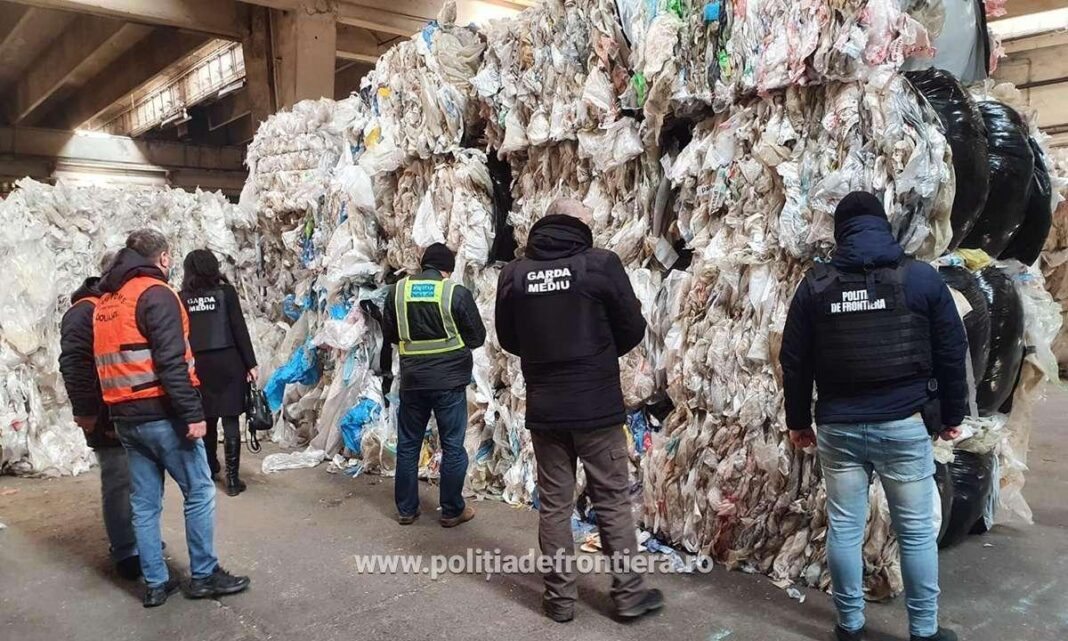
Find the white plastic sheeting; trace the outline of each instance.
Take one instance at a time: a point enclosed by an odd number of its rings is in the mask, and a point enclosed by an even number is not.
[[[5,287],[0,288],[0,439],[0,469],[18,474],[69,475],[86,471],[93,460],[80,429],[74,424],[58,367],[60,319],[69,307],[69,296],[87,277],[99,274],[99,262],[106,252],[121,249],[129,232],[140,227],[154,228],[167,236],[177,263],[172,282],[180,282],[180,258],[194,248],[209,248],[223,260],[225,270],[234,265],[255,266],[256,251],[252,233],[255,221],[217,193],[192,192],[163,188],[70,185],[62,182],[52,187],[25,178],[8,198],[0,202],[0,271],[6,275]],[[236,280],[240,290],[249,291],[242,279]]]
[[[936,116],[896,71],[906,57],[930,53],[925,24],[936,24],[938,3],[873,0],[841,2],[691,2],[687,0],[550,0],[484,29],[485,49],[478,58],[473,34],[444,18],[382,58],[360,93],[338,108],[356,116],[336,143],[342,150],[325,198],[312,208],[295,199],[275,255],[280,264],[293,265],[291,282],[272,283],[300,309],[276,360],[285,360],[315,338],[321,377],[288,383],[277,435],[286,444],[311,444],[353,474],[368,470],[391,474],[395,465],[395,387],[382,399],[372,336],[359,339],[360,327],[374,327],[363,301],[381,300],[388,272],[415,269],[422,247],[441,241],[458,250],[460,266],[452,276],[473,291],[489,332],[486,347],[475,351],[474,384],[469,390],[469,493],[531,503],[536,491],[533,451],[523,423],[526,392],[518,361],[496,347],[492,315],[499,266],[488,263],[496,206],[486,154],[497,154],[510,167],[512,205],[507,215],[521,254],[531,227],[556,197],[576,198],[591,208],[595,243],[621,256],[650,326],[643,344],[620,363],[627,406],[673,405],[659,422],[648,411],[630,425],[639,521],[662,539],[735,568],[771,575],[783,588],[798,583],[826,587],[824,491],[815,456],[794,450],[786,438],[777,357],[788,302],[809,261],[832,251],[833,207],[850,190],[867,189],[882,197],[897,237],[911,254],[931,261],[946,249],[954,191],[950,153]],[[868,596],[881,599],[902,589],[886,499],[876,484],[864,549]],[[1001,432],[1005,509],[1021,515],[1027,420],[1014,415]],[[359,452],[338,456],[347,408],[378,400],[390,405],[362,428]],[[440,461],[433,436],[421,456],[421,474],[434,478]],[[1049,321],[1037,324],[1035,342],[1049,341]],[[1048,302],[1036,299],[1035,317],[1047,318]]]

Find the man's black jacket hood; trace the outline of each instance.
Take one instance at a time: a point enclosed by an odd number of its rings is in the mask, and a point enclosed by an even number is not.
[[[110,268],[99,280],[97,287],[101,293],[115,293],[127,282],[136,276],[147,276],[155,278],[166,284],[167,278],[155,263],[151,260],[142,256],[132,249],[124,248],[116,256]]]
[[[86,298],[95,296],[100,297],[100,291],[98,285],[100,281],[100,277],[88,277],[80,287],[73,292],[70,299],[72,305]]]
[[[532,226],[529,236],[526,254],[529,258],[536,260],[553,260],[569,257],[591,248],[593,244],[592,230],[579,219],[566,215],[556,214],[547,216],[539,220]]]

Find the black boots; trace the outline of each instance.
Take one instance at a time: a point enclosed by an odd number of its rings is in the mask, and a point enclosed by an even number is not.
[[[195,599],[214,597],[238,593],[248,588],[250,581],[249,577],[231,575],[220,567],[216,567],[212,575],[201,579],[191,579],[188,585],[186,593],[187,597]]]
[[[163,605],[171,594],[178,590],[180,584],[177,579],[171,578],[164,585],[156,587],[148,587],[143,598],[143,607],[148,608],[158,607]]]
[[[224,441],[226,473],[225,478],[225,491],[228,496],[235,496],[246,490],[247,485],[239,479],[239,470],[241,447],[240,437],[232,438],[227,436]]]
[[[926,637],[920,637],[915,635],[911,635],[910,640],[913,641],[958,641],[958,636],[951,630],[944,628],[938,628],[937,632],[934,635]]]

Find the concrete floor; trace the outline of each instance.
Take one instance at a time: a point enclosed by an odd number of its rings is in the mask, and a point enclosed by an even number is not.
[[[140,606],[140,586],[121,581],[110,572],[98,503],[98,479],[95,472],[69,480],[0,479],[0,550],[0,640],[161,639],[176,641],[311,639],[318,641],[365,639],[509,639],[784,641],[829,638],[833,610],[827,596],[811,590],[802,605],[762,578],[718,569],[708,576],[656,576],[650,582],[665,591],[669,604],[660,615],[625,626],[610,619],[606,577],[585,577],[580,582],[581,602],[574,623],[554,625],[539,614],[540,582],[537,576],[449,576],[435,580],[423,575],[355,575],[353,554],[462,554],[468,546],[522,554],[535,544],[536,513],[492,502],[477,503],[477,520],[454,530],[442,530],[433,519],[434,489],[424,487],[423,520],[406,529],[393,522],[392,483],[372,476],[354,480],[318,469],[287,472],[266,477],[247,461],[249,491],[236,499],[218,495],[217,549],[226,568],[253,576],[251,591],[219,601],[190,601],[176,595],[163,608],[147,611]],[[1020,528],[999,527],[985,537],[974,537],[942,555],[943,620],[969,641],[1065,641],[1068,637],[1068,417],[1068,394],[1059,391],[1036,412],[1031,474],[1026,493],[1035,514],[1035,526]],[[869,640],[907,639],[903,601],[869,606]],[[185,571],[187,563],[178,490],[169,486],[163,527],[173,565]]]

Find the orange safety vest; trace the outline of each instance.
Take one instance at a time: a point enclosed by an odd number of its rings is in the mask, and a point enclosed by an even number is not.
[[[94,315],[94,355],[104,401],[108,405],[130,401],[164,396],[165,392],[156,371],[148,341],[138,328],[136,317],[137,302],[142,294],[152,286],[165,285],[159,279],[139,275],[127,281],[117,292],[105,294],[98,301]],[[192,385],[198,388],[200,383],[195,371],[195,363],[189,343],[189,320],[184,307],[179,299],[179,306],[185,343],[185,357]],[[178,293],[166,286],[178,299]]]

